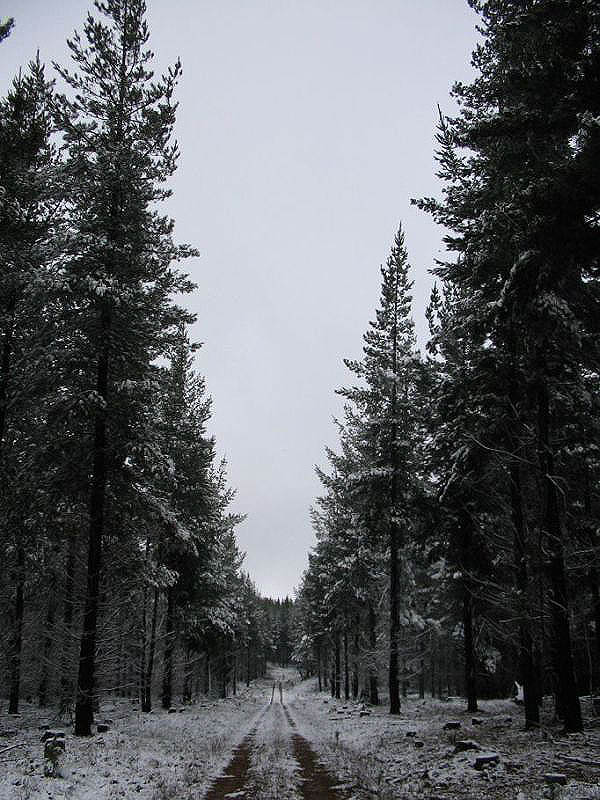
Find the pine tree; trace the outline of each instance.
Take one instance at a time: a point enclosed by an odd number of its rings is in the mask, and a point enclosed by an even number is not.
[[[399,678],[400,594],[404,588],[400,584],[400,560],[402,551],[407,542],[410,528],[410,507],[414,492],[413,470],[416,403],[418,360],[415,350],[414,324],[411,318],[411,302],[408,259],[401,227],[385,266],[381,269],[382,281],[380,306],[376,311],[376,318],[364,336],[364,355],[361,361],[345,361],[346,365],[363,384],[339,392],[358,409],[374,446],[371,470],[385,482],[385,501],[379,512],[384,515],[389,553],[389,593],[390,615],[389,640],[389,679],[390,713],[397,714],[400,710]]]
[[[14,18],[9,18],[4,21],[0,23],[0,42],[9,36],[12,29],[14,25]]]
[[[74,99],[61,98],[58,115],[68,150],[72,192],[70,219],[73,234],[66,274],[73,299],[73,321],[82,341],[81,364],[88,383],[86,395],[90,424],[89,549],[74,731],[79,735],[91,734],[95,685],[97,631],[103,542],[111,481],[126,464],[131,446],[142,446],[138,424],[140,406],[151,400],[152,361],[164,352],[167,344],[185,314],[172,303],[172,294],[192,289],[185,277],[170,265],[194,251],[172,244],[173,223],[154,209],[170,192],[162,186],[176,168],[177,146],[170,143],[176,107],[171,98],[180,73],[179,62],[155,83],[149,69],[152,53],[145,49],[149,37],[143,0],[109,0],[95,3],[98,18],[88,15],[84,28],[85,42],[77,32],[69,44],[76,72],[54,65],[71,89]]]
[[[438,274],[467,298],[463,323],[470,336],[494,349],[498,371],[509,376],[504,390],[505,420],[509,425],[507,463],[511,464],[511,487],[517,569],[527,565],[520,519],[537,518],[547,555],[546,580],[554,633],[554,666],[557,683],[557,709],[568,731],[581,731],[581,716],[573,666],[565,554],[572,539],[566,520],[560,486],[565,476],[558,474],[561,429],[582,389],[585,367],[596,369],[597,307],[597,214],[599,203],[597,174],[598,134],[598,68],[599,14],[596,2],[494,0],[470,3],[482,17],[483,41],[473,56],[478,75],[471,85],[458,84],[453,91],[462,108],[458,118],[445,121],[448,144],[440,158],[442,176],[446,182],[444,203],[423,202],[452,233],[445,241],[459,257],[438,269]],[[540,492],[528,510],[515,458],[536,450]],[[522,437],[526,430],[534,430],[533,446]],[[525,500],[525,517],[519,510]]]
[[[15,577],[14,632],[11,653],[10,712],[18,712],[25,583],[28,577],[30,559],[41,544],[40,516],[47,500],[47,480],[39,479],[49,440],[43,422],[47,425],[49,401],[55,386],[53,363],[53,344],[58,328],[57,304],[60,282],[58,262],[61,240],[61,204],[62,190],[57,152],[52,143],[52,84],[46,80],[44,68],[38,59],[16,77],[7,96],[0,104],[0,249],[2,256],[0,275],[0,486],[1,544],[12,562]]]

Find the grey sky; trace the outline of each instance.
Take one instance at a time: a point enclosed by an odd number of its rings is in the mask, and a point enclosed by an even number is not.
[[[176,220],[177,238],[197,245],[202,257],[187,266],[199,289],[187,302],[199,314],[193,335],[205,343],[196,360],[214,399],[212,430],[228,459],[231,484],[239,489],[235,508],[249,515],[238,531],[239,546],[248,553],[245,565],[263,594],[286,595],[297,585],[313,540],[308,509],[319,489],[312,466],[324,462],[324,444],[336,445],[331,418],[341,408],[333,390],[348,380],[341,358],[360,356],[361,338],[378,300],[379,264],[386,259],[398,222],[402,219],[414,275],[415,317],[421,340],[425,335],[424,308],[431,284],[427,271],[440,251],[441,233],[425,215],[410,207],[410,197],[435,194],[434,133],[438,101],[444,110],[452,110],[447,94],[453,80],[469,78],[476,18],[463,0],[147,0],[153,49],[162,68],[180,55],[183,65],[177,133],[182,153],[169,210]],[[0,88],[4,91],[13,74],[40,49],[41,60],[66,62],[65,38],[81,26],[90,3],[83,0],[5,0],[0,15],[16,17],[14,34],[0,46]]]

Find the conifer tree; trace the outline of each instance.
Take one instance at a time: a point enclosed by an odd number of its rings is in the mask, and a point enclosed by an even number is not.
[[[583,388],[585,368],[596,369],[597,307],[597,214],[600,201],[597,182],[598,128],[598,68],[599,14],[596,2],[562,0],[479,2],[470,2],[482,18],[483,41],[473,56],[478,75],[471,85],[458,84],[453,91],[462,108],[458,118],[445,121],[448,145],[440,156],[441,174],[446,182],[444,203],[423,202],[452,233],[445,240],[458,257],[440,268],[437,273],[467,298],[462,321],[469,336],[493,348],[497,373],[504,375],[504,421],[511,426],[503,443],[508,442],[516,560],[522,586],[526,581],[526,544],[521,520],[534,518],[542,533],[547,562],[545,580],[553,625],[557,707],[568,731],[581,731],[581,716],[573,665],[566,557],[573,534],[568,529],[561,487],[566,476],[559,474],[560,431]],[[537,450],[538,497],[527,503],[516,463]],[[533,444],[522,437],[525,431],[534,431]],[[521,652],[527,657],[527,636]]]
[[[30,63],[28,70],[16,77],[7,96],[0,104],[0,249],[2,262],[0,272],[0,486],[0,542],[16,577],[14,589],[14,627],[11,657],[10,712],[18,712],[24,592],[30,557],[35,553],[40,535],[38,520],[46,499],[39,477],[41,464],[48,448],[47,426],[49,401],[55,386],[53,363],[53,343],[58,331],[59,261],[61,238],[61,206],[62,190],[57,152],[52,143],[52,84],[46,80],[44,67],[38,59]]]
[[[373,446],[372,472],[385,483],[384,503],[378,511],[385,517],[386,538],[389,555],[389,593],[390,615],[389,638],[389,681],[390,713],[397,714],[401,710],[398,673],[399,663],[400,614],[400,558],[410,532],[410,508],[414,492],[413,476],[414,436],[416,429],[416,395],[418,360],[415,349],[414,325],[411,316],[411,302],[408,258],[401,226],[395,237],[390,256],[382,270],[381,300],[374,319],[364,336],[363,359],[359,361],[345,361],[346,365],[362,383],[339,392],[360,411]]]
[[[176,107],[171,98],[181,70],[179,62],[156,82],[149,68],[153,53],[146,48],[149,36],[143,0],[108,0],[95,3],[97,17],[88,14],[82,38],[77,32],[69,44],[76,71],[54,66],[72,90],[73,99],[60,98],[58,117],[68,151],[72,191],[70,222],[73,232],[66,273],[73,299],[73,324],[81,339],[81,362],[87,385],[86,398],[90,424],[89,548],[75,720],[75,733],[90,736],[94,702],[98,613],[105,523],[112,479],[127,462],[131,446],[143,446],[139,408],[151,398],[152,361],[162,354],[185,314],[172,302],[173,293],[190,291],[191,285],[171,263],[194,253],[189,248],[176,246],[171,239],[173,222],[159,214],[155,205],[170,193],[163,185],[176,168],[177,146],[170,143]]]

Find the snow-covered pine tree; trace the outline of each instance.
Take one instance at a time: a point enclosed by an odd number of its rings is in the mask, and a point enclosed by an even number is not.
[[[173,263],[194,253],[189,247],[176,246],[172,240],[173,221],[158,214],[157,204],[170,194],[163,185],[176,169],[177,145],[170,143],[175,117],[173,92],[181,70],[179,62],[157,81],[150,70],[152,52],[146,49],[149,36],[143,0],[108,0],[95,3],[97,16],[87,15],[82,38],[77,32],[69,44],[76,71],[54,65],[71,90],[72,99],[62,96],[58,105],[58,118],[67,148],[72,191],[70,218],[72,233],[66,277],[72,294],[72,321],[82,340],[81,367],[87,380],[86,407],[90,422],[89,548],[75,720],[75,733],[90,736],[94,703],[98,609],[106,508],[112,476],[128,461],[130,443],[137,438],[137,409],[151,399],[152,362],[160,355],[182,319],[190,319],[172,302],[173,295],[193,288]]]
[[[400,712],[400,696],[398,679],[401,593],[405,588],[400,585],[401,566],[400,558],[410,532],[410,508],[414,495],[416,416],[418,412],[417,392],[419,364],[411,315],[411,283],[408,276],[409,267],[403,232],[400,225],[387,263],[381,270],[382,280],[380,304],[376,311],[376,317],[365,334],[362,360],[344,362],[359,381],[358,385],[338,391],[362,416],[366,432],[373,444],[373,460],[370,468],[372,476],[385,482],[385,498],[379,512],[385,520],[386,542],[389,549],[389,680],[390,714]]]
[[[48,479],[42,480],[44,455],[48,448],[48,402],[57,384],[53,363],[58,324],[59,270],[63,191],[57,152],[52,143],[52,85],[45,77],[44,67],[37,58],[15,78],[6,98],[0,102],[0,250],[2,263],[0,271],[0,486],[0,544],[16,578],[14,589],[14,628],[11,648],[10,713],[18,712],[25,583],[34,553],[42,547],[48,526],[41,524],[42,516],[49,511]]]
[[[14,20],[12,17],[0,22],[0,42],[7,38],[9,36],[12,29],[14,25]]]
[[[474,0],[470,3],[482,17],[483,41],[473,56],[478,75],[471,85],[456,85],[454,92],[462,107],[459,117],[447,122],[454,143],[453,162],[440,162],[447,173],[444,203],[424,203],[453,234],[447,237],[448,248],[460,255],[439,273],[474,301],[466,325],[476,327],[501,355],[500,364],[506,363],[514,341],[516,421],[512,438],[516,443],[529,421],[534,432],[540,492],[529,516],[536,516],[543,536],[548,600],[554,634],[553,661],[556,680],[557,709],[568,731],[581,731],[581,715],[573,664],[566,561],[572,534],[567,525],[563,496],[566,475],[558,474],[561,428],[575,407],[575,397],[582,396],[585,370],[597,370],[598,278],[597,272],[599,187],[598,170],[598,96],[599,10],[595,0],[504,0],[489,2]]]

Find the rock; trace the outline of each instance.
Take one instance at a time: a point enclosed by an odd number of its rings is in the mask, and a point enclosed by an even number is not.
[[[455,743],[455,754],[458,753],[473,750],[482,750],[479,744],[473,740],[467,739],[465,740],[460,740]]]
[[[560,773],[544,773],[544,779],[546,783],[551,784],[566,785],[567,781],[567,775]]]
[[[359,716],[362,717],[368,716],[372,713],[370,711],[366,710],[362,710],[359,712]]]
[[[472,724],[473,726],[477,726],[483,724],[483,720],[476,718],[472,718]]]
[[[54,729],[46,729],[41,737],[41,741],[44,742],[51,739],[60,739],[65,740],[65,734],[64,730]]]
[[[417,748],[419,749],[424,747],[424,742],[419,740],[415,740],[414,744],[415,748]]]
[[[110,726],[106,723],[97,723],[96,730],[97,728],[97,733],[103,733],[108,732]]]
[[[460,729],[461,725],[461,721],[449,721],[444,724],[443,729],[444,730],[455,730]]]
[[[178,710],[179,713],[185,712],[187,709],[184,707],[180,707]]]
[[[411,731],[407,731],[405,735],[407,739],[408,738],[412,738],[416,737],[416,731],[410,730]]]
[[[480,770],[484,769],[485,767],[495,765],[499,763],[499,754],[495,753],[485,753],[476,757],[475,761],[473,765],[475,769]]]
[[[512,724],[512,717],[509,716],[505,718],[504,721],[507,724]]]
[[[168,709],[168,713],[170,714],[174,714],[177,713],[177,709],[173,707],[171,707]]]

